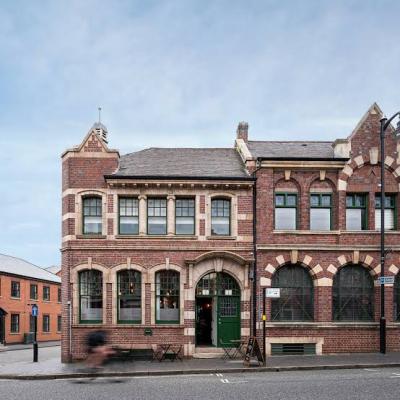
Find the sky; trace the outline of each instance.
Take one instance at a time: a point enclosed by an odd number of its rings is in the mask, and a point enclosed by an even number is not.
[[[346,137],[375,100],[389,116],[400,109],[399,83],[400,61],[400,2],[380,0],[340,1],[309,0],[305,1],[198,0],[164,1],[16,0],[2,0],[0,4],[0,253],[21,257],[40,266],[60,265],[61,227],[61,153],[66,149],[79,144],[98,117],[97,107],[102,106],[102,122],[108,127],[110,147],[119,149],[122,154],[150,147],[229,147],[233,145],[238,121],[248,121],[250,140],[330,140]]]

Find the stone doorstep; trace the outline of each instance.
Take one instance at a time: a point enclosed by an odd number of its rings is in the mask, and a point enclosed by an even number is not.
[[[195,347],[195,352],[192,357],[194,358],[203,359],[221,358],[223,356],[224,352],[222,348],[212,347]]]

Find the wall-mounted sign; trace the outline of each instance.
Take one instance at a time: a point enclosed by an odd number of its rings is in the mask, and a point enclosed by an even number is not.
[[[225,295],[230,296],[232,295],[232,290],[231,289],[229,290],[226,289],[225,291]]]
[[[384,277],[379,277],[379,284],[394,284],[394,276],[382,276]]]
[[[269,298],[280,298],[280,288],[267,288],[266,291],[266,297]]]

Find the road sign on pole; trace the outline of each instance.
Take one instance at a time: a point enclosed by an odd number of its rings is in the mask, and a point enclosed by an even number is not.
[[[383,277],[379,277],[379,283],[382,284],[394,284],[394,276],[381,276]]]
[[[33,303],[31,313],[34,318],[34,332],[33,351],[33,362],[38,362],[38,353],[37,334],[37,329],[38,311],[38,307],[35,303],[34,305]]]

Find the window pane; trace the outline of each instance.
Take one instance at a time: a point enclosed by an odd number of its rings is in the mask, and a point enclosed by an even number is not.
[[[322,209],[316,208],[314,209],[310,209],[310,229],[313,230],[330,230],[331,228],[331,223],[330,218],[331,210],[329,209]]]
[[[286,207],[287,206],[296,206],[296,202],[297,196],[295,195],[287,195]]]
[[[84,220],[84,233],[87,234],[101,234],[102,232],[102,217],[91,216],[89,217],[85,217]]]
[[[276,206],[284,206],[285,202],[285,196],[283,195],[276,195],[275,198],[275,202]]]
[[[319,195],[311,195],[310,198],[310,202],[311,206],[319,206]]]
[[[346,229],[349,230],[362,230],[363,228],[362,224],[363,210],[361,209],[351,208],[346,210]]]
[[[330,206],[331,204],[331,196],[329,195],[322,195],[321,198],[321,205],[324,206]]]
[[[177,217],[176,220],[176,234],[194,234],[194,221],[193,217]]]
[[[148,220],[148,234],[159,234],[161,235],[166,234],[166,218],[164,217],[149,217]]]
[[[295,230],[296,228],[296,208],[276,208],[275,211],[275,229],[280,230]]]
[[[354,205],[353,202],[353,196],[351,195],[347,195],[346,198],[346,206],[348,207],[352,207]]]
[[[393,230],[394,228],[394,224],[395,220],[394,215],[395,210],[393,209],[385,209],[385,215],[384,213],[385,219],[385,230]],[[376,231],[381,229],[381,210],[376,208],[375,213],[375,227]]]
[[[212,218],[212,235],[228,235],[230,234],[229,229],[229,218],[223,217],[216,217]]]
[[[179,295],[180,291],[179,284],[179,273],[172,271],[162,271],[156,274],[156,321],[163,322],[169,321],[174,322],[179,322],[180,318],[179,311]]]
[[[133,216],[131,217],[120,217],[120,234],[138,234],[139,228],[138,217]]]

